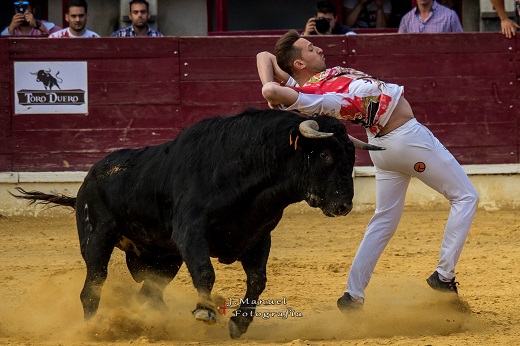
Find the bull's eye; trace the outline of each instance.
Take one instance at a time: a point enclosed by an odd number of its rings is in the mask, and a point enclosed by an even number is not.
[[[331,157],[329,153],[327,152],[321,152],[320,155],[320,159],[322,159],[324,161],[329,162],[331,161]]]

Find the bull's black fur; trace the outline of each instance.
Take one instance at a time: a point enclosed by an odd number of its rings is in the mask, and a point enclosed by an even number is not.
[[[136,281],[144,281],[141,293],[163,304],[163,288],[174,278],[182,263],[186,263],[200,297],[194,316],[211,323],[216,317],[210,296],[215,276],[209,257],[216,257],[223,263],[241,262],[248,278],[245,301],[253,302],[265,288],[267,262],[271,242],[270,233],[280,221],[284,208],[293,203],[305,200],[312,206],[319,207],[329,216],[346,214],[351,208],[353,193],[352,173],[355,153],[352,142],[348,139],[344,125],[330,117],[315,117],[321,131],[335,133],[332,137],[320,139],[304,138],[297,128],[306,118],[294,113],[274,110],[248,110],[239,115],[206,119],[184,130],[175,140],[159,145],[136,149],[126,149],[113,152],[92,167],[80,189],[75,204],[81,251],[87,266],[87,277],[81,295],[86,319],[97,311],[101,287],[106,278],[108,261],[115,246],[125,251],[129,270]],[[246,331],[253,318],[240,315],[230,318],[230,335],[235,338]],[[51,198],[44,194],[20,190],[26,198],[73,206],[73,199]],[[238,310],[254,312],[255,303],[241,305]]]

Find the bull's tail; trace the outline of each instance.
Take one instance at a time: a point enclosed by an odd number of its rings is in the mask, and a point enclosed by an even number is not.
[[[20,187],[16,187],[16,190],[22,195],[16,195],[10,192],[9,193],[16,198],[27,199],[31,201],[30,205],[31,204],[47,204],[45,205],[54,204],[69,207],[76,209],[76,197],[70,197],[60,194],[46,194],[42,192],[36,191],[26,191]]]
[[[56,80],[57,78],[58,83],[62,83],[63,81],[64,80],[59,77],[58,76],[60,72],[58,71],[56,75],[55,76]]]
[[[62,83],[63,81],[59,76],[58,78],[59,72],[60,71],[58,71],[55,77],[57,81],[56,85],[61,91],[61,88],[58,83]]]

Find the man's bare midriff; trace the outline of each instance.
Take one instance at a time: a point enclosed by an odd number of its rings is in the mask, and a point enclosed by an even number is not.
[[[382,136],[389,133],[394,130],[398,128],[410,120],[414,118],[413,112],[411,107],[407,100],[403,97],[401,97],[398,102],[389,119],[386,124],[381,130],[378,134],[378,136]]]

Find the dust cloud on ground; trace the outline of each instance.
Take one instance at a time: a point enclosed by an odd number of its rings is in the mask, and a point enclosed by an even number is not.
[[[268,283],[261,299],[284,302],[277,305],[259,305],[258,315],[240,340],[230,340],[227,323],[234,309],[219,315],[216,325],[208,325],[194,320],[190,312],[195,308],[197,297],[185,265],[165,291],[166,311],[159,311],[137,298],[140,285],[133,281],[126,267],[123,252],[115,248],[109,267],[109,274],[103,290],[98,314],[89,322],[84,322],[79,296],[85,276],[85,267],[80,254],[73,216],[26,218],[16,217],[0,218],[0,344],[23,345],[92,345],[155,344],[198,345],[209,344],[240,345],[246,342],[253,345],[401,345],[483,344],[509,345],[520,339],[519,291],[520,281],[519,263],[520,217],[516,211],[479,211],[458,266],[459,298],[431,290],[424,281],[435,268],[447,210],[433,211],[406,211],[396,234],[382,256],[368,289],[364,310],[344,317],[336,307],[336,301],[342,294],[350,264],[371,214],[359,212],[342,218],[329,219],[317,212],[300,208],[288,208],[280,225],[273,233],[273,242],[268,268]],[[214,295],[225,301],[238,301],[245,294],[245,275],[239,263],[224,265],[214,261],[216,276]],[[498,280],[489,280],[489,274]]]

